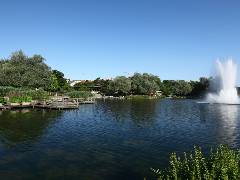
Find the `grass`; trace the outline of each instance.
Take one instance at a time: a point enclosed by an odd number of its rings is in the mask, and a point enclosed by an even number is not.
[[[156,174],[158,180],[240,180],[240,150],[233,150],[226,146],[221,145],[213,151],[212,150],[209,156],[204,156],[200,148],[195,147],[193,152],[188,154],[184,153],[182,157],[176,155],[176,153],[172,153],[170,157],[169,163],[169,167],[165,170],[153,169],[151,170]]]

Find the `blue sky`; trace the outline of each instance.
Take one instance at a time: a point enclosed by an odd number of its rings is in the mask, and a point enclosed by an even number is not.
[[[219,0],[180,0],[84,0],[0,0],[0,58],[8,57],[11,52],[21,49],[28,55],[36,53],[44,56],[51,67],[65,73],[66,77],[73,79],[94,79],[99,76],[104,78],[113,77],[117,75],[130,75],[136,72],[147,72],[159,75],[161,79],[176,79],[195,80],[202,76],[209,76],[214,59],[232,57],[240,64],[240,2],[228,0],[223,1]]]

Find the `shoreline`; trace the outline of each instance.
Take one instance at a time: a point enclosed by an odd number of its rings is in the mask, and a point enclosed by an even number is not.
[[[67,102],[61,101],[62,102],[58,101],[56,102],[54,101],[50,103],[40,101],[31,103],[30,102],[16,103],[9,103],[5,105],[1,104],[0,105],[0,111],[8,110],[23,109],[41,109],[60,110],[64,110],[77,109],[81,106],[79,105],[88,104],[95,104],[96,102],[96,100],[104,100],[102,101],[109,100],[160,100],[164,99],[179,100],[188,99],[192,99],[194,98],[182,97],[173,97],[157,96],[137,95],[133,95],[131,96],[122,96],[118,97],[110,96],[104,96],[100,98],[95,98],[94,100],[76,101],[75,102],[71,101],[65,101]]]

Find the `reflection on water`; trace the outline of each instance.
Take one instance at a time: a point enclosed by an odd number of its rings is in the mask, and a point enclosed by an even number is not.
[[[214,125],[213,131],[216,131],[216,135],[218,136],[218,140],[222,143],[227,144],[234,147],[237,140],[238,134],[239,114],[240,109],[239,105],[235,105],[215,104],[206,104],[204,105],[200,105],[200,117],[202,121],[211,121]]]
[[[228,144],[232,144],[234,147],[235,143],[237,136],[237,131],[236,133],[238,123],[237,120],[238,114],[238,110],[239,110],[237,105],[231,105],[233,106],[227,105],[225,107],[223,106],[219,106],[218,110],[222,120],[222,125],[219,127],[223,127],[219,130],[222,130],[225,135],[227,136],[228,140]]]
[[[143,179],[144,176],[150,176],[149,167],[157,168],[167,166],[169,154],[174,151],[180,153],[191,150],[195,144],[203,147],[204,151],[208,152],[210,148],[221,143],[236,147],[240,147],[240,135],[239,116],[240,106],[235,106],[199,104],[192,100],[173,100],[165,99],[163,100],[147,100],[133,101],[129,100],[115,101],[99,101],[93,105],[82,105],[78,110],[64,111],[30,110],[12,111],[0,111],[0,169],[1,179],[98,179],[132,179]]]
[[[156,120],[155,115],[156,117],[157,109],[159,104],[159,100],[135,100],[115,101],[107,100],[102,104],[100,105],[104,106],[111,113],[112,117],[118,121],[122,121],[126,120],[127,121],[131,120],[133,122],[137,124],[146,123],[151,123],[151,122]]]
[[[44,130],[52,120],[53,120],[60,115],[61,115],[61,111],[53,111],[39,110],[21,109],[23,110],[2,111],[0,115],[0,141],[4,144],[9,146],[26,141],[27,140],[34,140],[41,136],[42,135]]]

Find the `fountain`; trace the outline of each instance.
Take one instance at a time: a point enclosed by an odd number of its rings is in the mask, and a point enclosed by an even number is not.
[[[213,103],[232,104],[239,104],[240,102],[237,92],[236,86],[237,70],[237,65],[232,61],[234,60],[230,59],[225,62],[217,61],[216,62],[216,75],[213,81],[213,85],[216,91],[216,93],[209,93],[207,96],[207,102],[209,103]]]

